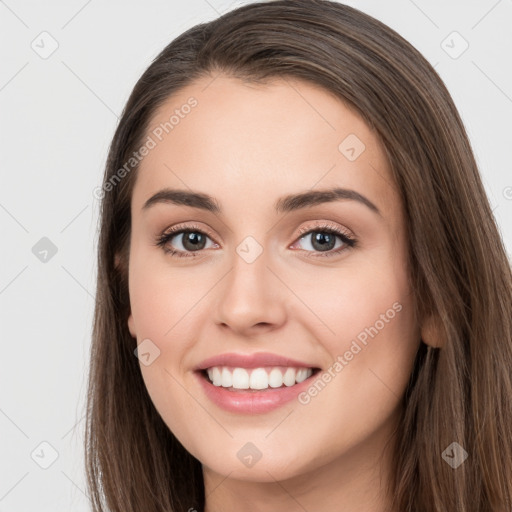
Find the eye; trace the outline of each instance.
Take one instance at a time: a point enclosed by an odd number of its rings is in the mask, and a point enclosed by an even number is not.
[[[306,252],[318,252],[315,254],[308,254],[308,257],[329,257],[337,255],[346,250],[355,246],[358,241],[350,235],[339,228],[331,224],[321,224],[310,228],[303,228],[299,231],[302,235],[299,240],[295,244],[302,241],[306,241]],[[336,246],[338,240],[342,242]]]
[[[177,257],[194,257],[198,256],[193,252],[199,252],[205,248],[207,240],[211,235],[198,227],[193,225],[185,228],[181,225],[177,225],[158,236],[155,245],[162,247],[165,252]],[[170,247],[172,239],[177,239],[177,242],[175,242],[178,246],[177,250]],[[214,246],[219,246],[215,242]]]
[[[177,225],[166,231],[157,237],[155,245],[162,247],[165,253],[169,254],[174,257],[195,257],[200,256],[201,251],[207,248],[207,240],[214,238],[210,233],[194,225],[182,226],[184,225]],[[312,240],[308,243],[312,250],[308,249],[301,249],[309,253],[316,253],[314,254],[308,254],[308,257],[325,257],[334,256],[356,245],[357,240],[350,235],[334,225],[326,223],[313,226],[312,228],[300,228],[301,237],[294,244],[308,239]],[[173,248],[173,239],[176,239],[177,248]],[[220,247],[217,243],[213,242],[213,247]],[[342,242],[336,246],[338,240]]]

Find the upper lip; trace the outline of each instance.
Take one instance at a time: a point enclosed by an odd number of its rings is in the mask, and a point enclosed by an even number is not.
[[[260,352],[258,353],[248,354],[226,353],[214,356],[206,359],[196,366],[195,370],[204,370],[216,366],[227,366],[245,368],[254,368],[276,366],[282,366],[312,368],[316,367],[308,363],[271,353]]]

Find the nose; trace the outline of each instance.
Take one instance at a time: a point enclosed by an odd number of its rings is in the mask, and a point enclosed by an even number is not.
[[[274,330],[280,327],[286,320],[286,288],[270,266],[265,250],[255,261],[249,263],[235,253],[232,267],[223,281],[220,285],[216,314],[216,323],[224,328],[228,328],[239,335],[249,336],[263,331]]]

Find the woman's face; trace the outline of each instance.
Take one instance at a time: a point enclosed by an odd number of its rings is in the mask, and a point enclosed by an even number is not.
[[[151,121],[134,189],[131,206],[132,226],[129,260],[130,332],[137,339],[141,371],[151,399],[166,424],[190,453],[200,460],[206,471],[244,480],[273,481],[306,474],[323,467],[373,465],[397,423],[400,400],[409,378],[420,339],[407,270],[407,244],[402,207],[385,155],[376,136],[353,110],[321,88],[302,81],[276,80],[272,85],[250,85],[223,75],[200,79],[167,100]],[[211,383],[199,368],[208,368],[215,383]],[[157,241],[172,228],[177,228],[173,236]]]

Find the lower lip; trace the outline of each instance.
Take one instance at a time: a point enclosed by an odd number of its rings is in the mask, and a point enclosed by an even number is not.
[[[313,373],[310,377],[299,383],[292,386],[285,386],[278,388],[269,388],[258,391],[248,391],[244,390],[230,391],[220,386],[214,386],[206,377],[202,372],[196,370],[195,374],[199,380],[208,398],[218,406],[227,411],[245,414],[259,414],[271,411],[293,400],[311,384],[312,379],[316,378],[318,372]]]

